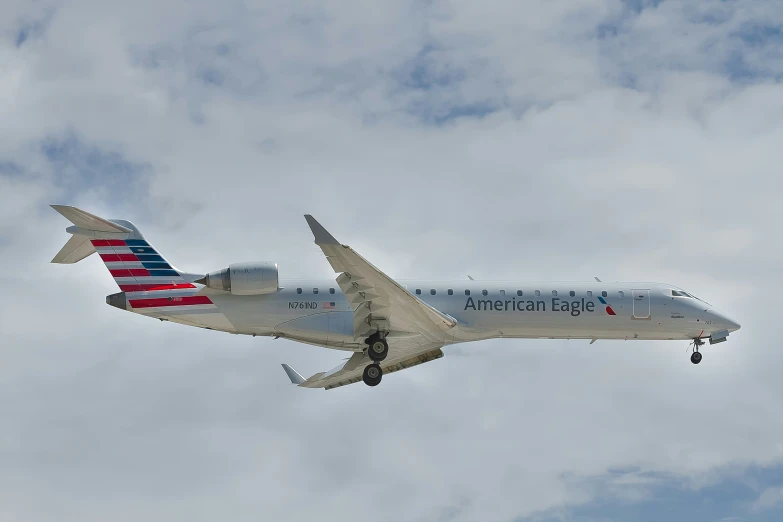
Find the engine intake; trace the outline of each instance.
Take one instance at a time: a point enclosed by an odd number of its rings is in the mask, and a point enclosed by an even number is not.
[[[234,295],[260,295],[274,293],[279,289],[278,268],[277,264],[271,263],[232,263],[228,268],[210,273],[195,282],[211,288],[230,292]]]

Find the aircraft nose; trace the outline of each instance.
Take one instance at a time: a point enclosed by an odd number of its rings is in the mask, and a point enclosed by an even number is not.
[[[737,322],[733,320],[723,313],[712,309],[712,314],[714,317],[715,324],[731,332],[738,331],[742,326]]]

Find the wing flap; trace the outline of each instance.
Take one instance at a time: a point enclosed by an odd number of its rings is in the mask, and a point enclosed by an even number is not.
[[[357,353],[343,364],[327,372],[319,372],[298,385],[309,388],[322,388],[328,390],[344,386],[362,381],[362,375],[365,367],[372,362],[365,354]],[[427,345],[424,350],[413,354],[407,353],[397,357],[390,357],[381,363],[384,376],[402,370],[441,358],[444,355],[440,347],[435,347]]]

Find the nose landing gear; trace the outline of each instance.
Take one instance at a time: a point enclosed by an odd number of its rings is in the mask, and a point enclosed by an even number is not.
[[[693,352],[690,359],[693,364],[699,364],[702,359],[702,355],[699,351],[700,347],[706,343],[699,338],[694,338],[692,342],[689,346],[693,348]]]

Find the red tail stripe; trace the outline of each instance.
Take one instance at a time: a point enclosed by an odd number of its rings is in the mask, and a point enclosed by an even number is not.
[[[114,277],[137,277],[135,276],[144,277],[150,275],[147,269],[117,269],[115,270],[110,270],[111,275]]]
[[[135,254],[100,254],[101,259],[106,262],[129,261],[139,261]]]
[[[147,299],[135,299],[129,300],[129,303],[132,308],[140,308],[163,307],[176,306],[195,305],[212,304],[212,301],[206,296],[184,296],[180,297],[157,298]]]
[[[155,284],[123,285],[119,285],[121,290],[125,292],[155,291],[197,288],[192,284],[188,283],[186,284],[171,284],[167,285]]]
[[[117,246],[126,246],[125,241],[121,240],[91,240],[92,245],[96,247]]]

